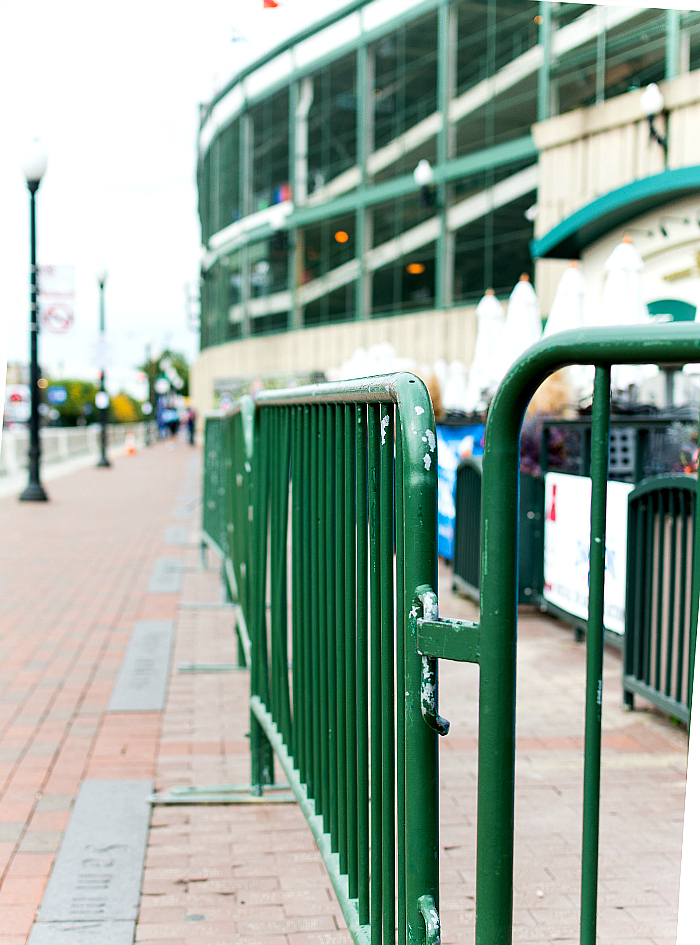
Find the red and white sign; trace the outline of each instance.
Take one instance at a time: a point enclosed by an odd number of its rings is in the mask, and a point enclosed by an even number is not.
[[[57,303],[41,310],[41,326],[53,333],[60,334],[64,333],[69,330],[73,322],[73,312],[71,307],[64,303]]]
[[[38,272],[38,278],[40,322],[43,328],[53,333],[60,334],[66,333],[71,327],[73,323],[73,307],[75,275],[75,268],[71,265],[58,265],[56,266],[40,266]]]

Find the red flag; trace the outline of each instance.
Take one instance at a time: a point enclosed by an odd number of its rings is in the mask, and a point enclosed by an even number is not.
[[[279,6],[278,2],[275,1],[277,0],[263,0],[263,7],[266,8],[275,8]]]

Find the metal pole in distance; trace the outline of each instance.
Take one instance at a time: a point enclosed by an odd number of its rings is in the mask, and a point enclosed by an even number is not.
[[[38,335],[39,331],[37,297],[36,235],[35,196],[41,180],[28,180],[27,184],[30,194],[30,365],[30,417],[28,461],[29,469],[29,483],[19,497],[21,501],[47,501],[48,497],[40,481],[40,458],[41,452],[39,430],[39,392]]]
[[[100,349],[102,357],[102,368],[100,374],[100,390],[97,398],[100,420],[100,458],[97,464],[98,467],[107,467],[111,465],[106,454],[108,400],[105,388],[105,364],[106,356],[104,344],[105,340],[104,295],[107,275],[105,270],[101,270],[98,276],[98,281],[100,293]]]
[[[604,592],[607,490],[610,415],[610,367],[596,367],[592,423],[591,464],[592,493],[591,498],[590,570],[589,579],[589,611],[586,642],[587,660],[583,817],[581,920],[581,945],[596,945],[599,826],[603,654],[604,642]]]

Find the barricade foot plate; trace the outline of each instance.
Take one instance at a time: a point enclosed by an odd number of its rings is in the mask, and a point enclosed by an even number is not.
[[[288,804],[297,803],[288,783],[265,785],[263,794],[259,796],[252,793],[250,785],[177,786],[167,791],[150,795],[147,801],[152,805],[220,805],[243,804]]]

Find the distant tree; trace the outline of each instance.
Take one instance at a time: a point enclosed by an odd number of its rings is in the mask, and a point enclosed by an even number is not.
[[[145,373],[149,383],[149,390],[153,390],[156,379],[163,375],[177,377],[182,381],[182,387],[172,386],[173,392],[189,397],[189,367],[185,356],[181,353],[166,349],[157,358],[152,358],[137,368]]]
[[[60,423],[64,426],[76,426],[79,422],[90,422],[96,417],[94,403],[95,395],[98,389],[94,382],[76,379],[67,379],[63,380],[51,380],[48,385],[66,388],[67,398],[65,403],[54,405],[60,416]]]
[[[138,403],[133,397],[122,391],[111,399],[111,413],[110,420],[115,423],[133,423],[139,421],[142,417],[140,407]]]

